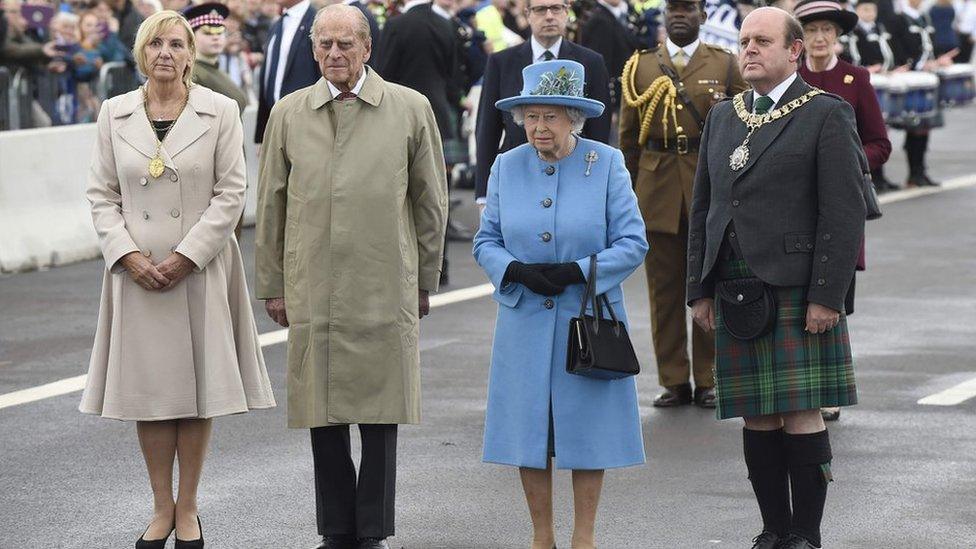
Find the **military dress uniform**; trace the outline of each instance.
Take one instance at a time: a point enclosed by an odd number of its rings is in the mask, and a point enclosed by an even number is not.
[[[668,388],[685,387],[683,394],[689,395],[688,381],[692,369],[696,387],[707,390],[713,387],[714,338],[695,325],[692,330],[692,359],[689,364],[684,288],[688,231],[688,216],[697,164],[700,136],[705,117],[714,103],[748,88],[740,74],[735,57],[725,49],[698,41],[680,49],[669,40],[663,46],[634,53],[623,74],[624,96],[620,118],[620,143],[644,219],[651,251],[645,259],[651,313],[652,337],[661,385]],[[653,85],[669,79],[666,72],[674,75],[678,93],[672,112],[667,107],[663,98],[655,104],[651,96],[644,101],[635,94],[647,95]],[[661,120],[665,118],[671,123],[665,127]],[[671,51],[682,53],[672,58]]]
[[[193,82],[210,89],[220,94],[228,97],[234,100],[238,105],[242,114],[247,105],[247,98],[243,90],[234,83],[227,74],[220,69],[218,63],[213,63],[199,57],[195,62],[192,75]]]

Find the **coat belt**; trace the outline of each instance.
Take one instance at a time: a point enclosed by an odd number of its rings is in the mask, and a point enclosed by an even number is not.
[[[668,152],[682,155],[697,152],[701,141],[699,137],[691,138],[684,135],[680,135],[666,140],[662,139],[648,139],[645,145],[645,149],[649,151],[662,152]]]

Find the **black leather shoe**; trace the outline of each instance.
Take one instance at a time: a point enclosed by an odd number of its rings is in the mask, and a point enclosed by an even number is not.
[[[312,549],[356,549],[357,545],[356,541],[352,536],[346,535],[331,535],[327,536],[323,536],[319,544]]]
[[[941,183],[933,180],[926,174],[922,174],[920,178],[920,184],[926,186],[941,186]]]
[[[692,389],[690,384],[682,384],[665,388],[667,389],[653,401],[653,406],[658,407],[673,407],[685,405],[692,403],[693,399]]]
[[[204,549],[204,541],[202,531],[202,524],[199,515],[197,518],[200,531],[200,537],[194,540],[185,541],[181,540],[177,537],[175,541],[174,549]]]
[[[357,549],[390,549],[390,548],[385,538],[362,538],[358,540],[358,544]]]
[[[716,408],[716,397],[714,387],[696,387],[694,391],[694,403],[701,408],[712,409]]]
[[[772,532],[764,531],[753,539],[753,544],[752,549],[777,549],[781,540],[779,536]]]
[[[821,414],[824,421],[838,421],[840,417],[841,413],[840,408],[821,408]]]
[[[168,534],[163,538],[155,540],[148,540],[144,539],[145,533],[136,541],[135,548],[138,549],[164,549],[168,540],[168,539],[175,529],[175,524]]]
[[[821,549],[812,544],[804,538],[798,535],[792,534],[778,545],[775,549]]]

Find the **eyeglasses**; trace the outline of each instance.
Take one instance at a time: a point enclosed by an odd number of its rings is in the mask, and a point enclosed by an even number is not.
[[[553,5],[534,6],[527,8],[527,11],[538,16],[544,16],[551,11],[553,15],[562,15],[568,13],[568,6],[564,4],[557,4]]]

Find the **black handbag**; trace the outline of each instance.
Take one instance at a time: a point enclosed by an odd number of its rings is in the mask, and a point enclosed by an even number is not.
[[[570,320],[566,369],[568,373],[592,378],[608,380],[619,379],[635,375],[640,372],[640,367],[625,325],[618,320],[605,294],[595,295],[597,272],[597,258],[593,254],[590,258],[589,275],[580,310],[579,316]],[[587,302],[592,304],[594,316],[585,315]],[[602,312],[604,306],[611,319],[604,319]]]
[[[777,316],[777,304],[772,289],[758,277],[749,277],[719,281],[716,285],[716,296],[724,326],[732,337],[745,341],[752,340],[767,334],[775,327]]]

